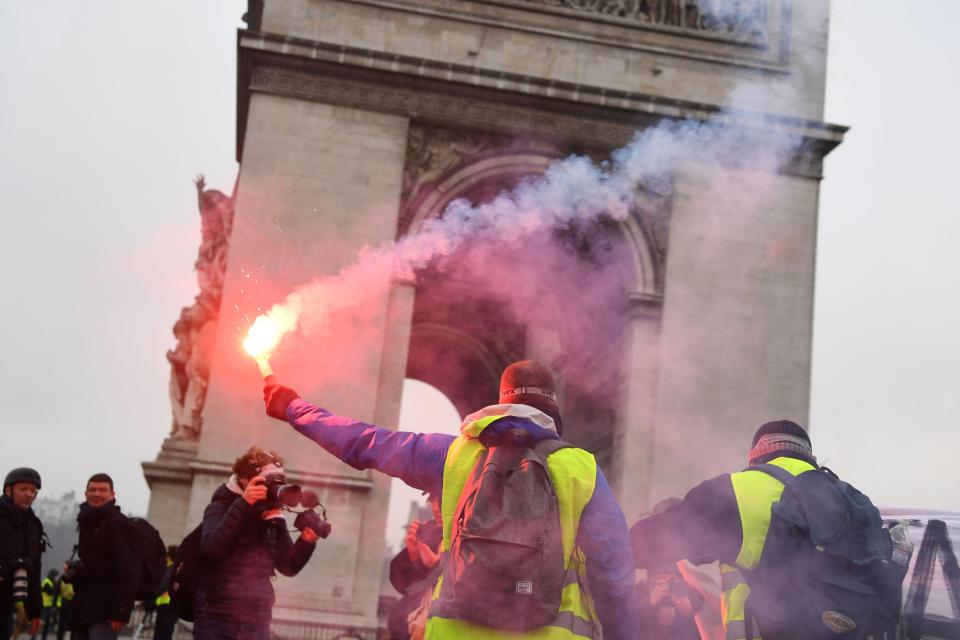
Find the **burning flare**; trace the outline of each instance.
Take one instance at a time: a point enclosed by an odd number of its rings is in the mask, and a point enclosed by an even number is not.
[[[284,336],[295,328],[302,306],[302,298],[296,293],[289,296],[285,302],[274,305],[268,313],[258,316],[248,331],[242,343],[245,350],[256,362],[260,370],[261,375],[265,378],[273,376],[273,371],[268,360]]]

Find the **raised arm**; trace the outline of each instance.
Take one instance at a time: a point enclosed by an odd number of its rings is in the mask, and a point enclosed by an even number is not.
[[[445,434],[423,434],[392,431],[345,417],[333,415],[328,411],[298,398],[291,401],[285,411],[286,420],[299,432],[315,442],[340,460],[357,469],[372,468],[402,480],[411,487],[439,495],[447,451],[455,438]]]
[[[689,491],[682,501],[660,513],[640,520],[630,530],[631,543],[637,568],[645,568],[663,565],[685,559],[695,564],[702,564],[736,557],[739,551],[742,532],[739,511],[729,475],[722,475],[703,482]]]
[[[307,542],[301,534],[294,543],[284,523],[279,529],[279,546],[275,564],[277,571],[286,577],[291,577],[300,572],[310,559],[316,547],[315,542]]]

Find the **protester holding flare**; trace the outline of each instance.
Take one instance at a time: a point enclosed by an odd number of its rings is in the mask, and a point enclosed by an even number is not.
[[[283,420],[338,458],[357,469],[375,468],[416,488],[441,497],[442,539],[440,548],[443,569],[434,589],[425,635],[426,639],[527,637],[569,639],[596,637],[601,629],[605,640],[633,639],[636,629],[633,561],[624,517],[592,455],[560,441],[563,424],[556,398],[554,377],[547,368],[533,361],[521,361],[506,367],[500,382],[500,403],[486,407],[464,418],[460,436],[395,432],[336,415],[301,399],[293,389],[269,383],[264,390],[268,416]],[[522,565],[533,575],[530,580],[512,577]],[[496,539],[498,529],[516,532],[513,540]]]

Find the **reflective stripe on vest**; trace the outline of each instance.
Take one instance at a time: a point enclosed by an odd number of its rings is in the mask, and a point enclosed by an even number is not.
[[[425,640],[506,640],[534,638],[540,640],[581,640],[598,636],[599,625],[595,624],[596,616],[588,594],[581,586],[586,582],[586,559],[575,543],[580,518],[594,491],[597,471],[594,457],[586,451],[570,447],[556,450],[547,459],[547,469],[557,495],[561,534],[564,556],[565,579],[558,618],[550,625],[522,633],[500,630],[468,623],[458,619],[444,618],[432,611],[427,623]],[[461,435],[449,447],[444,470],[441,510],[443,525],[443,536],[440,549],[444,554],[448,553],[452,545],[454,519],[461,492],[486,448],[474,437]],[[487,425],[505,416],[488,416],[471,424],[471,433],[478,435]],[[434,589],[433,600],[438,600],[443,579],[441,575]]]
[[[50,578],[46,578],[42,581],[41,585],[42,607],[47,608],[52,607],[54,603],[54,598],[55,594],[53,593],[54,583]],[[47,587],[49,587],[50,593],[47,592]]]
[[[780,481],[761,471],[744,471],[730,475],[740,515],[743,535],[741,547],[734,566],[721,563],[721,600],[722,614],[727,640],[743,640],[746,636],[744,608],[750,591],[739,569],[750,570],[756,568],[761,556],[770,524],[771,508],[781,497],[785,486]],[[806,462],[795,458],[781,457],[769,462],[795,475],[816,468]],[[754,638],[759,640],[760,636],[754,627]]]

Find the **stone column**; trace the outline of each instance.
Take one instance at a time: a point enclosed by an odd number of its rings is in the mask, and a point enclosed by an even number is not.
[[[198,522],[212,490],[229,476],[228,465],[252,443],[276,450],[285,458],[289,477],[319,487],[334,528],[330,538],[319,542],[316,555],[298,578],[277,580],[278,599],[275,619],[375,626],[389,481],[375,474],[353,470],[283,424],[264,415],[258,371],[239,346],[249,318],[311,278],[327,276],[352,263],[360,249],[395,239],[408,123],[407,118],[256,93],[250,103],[223,304],[194,476],[188,521]],[[351,336],[318,327],[290,334],[272,361],[280,379],[306,398],[339,413],[389,427],[397,424],[410,321],[411,293],[401,285],[364,303],[362,322],[337,324],[356,333]]]
[[[691,167],[677,175],[671,221],[661,339],[655,429],[652,459],[652,501],[683,494],[701,479],[747,466],[746,456],[754,430],[764,421],[786,417],[806,425],[808,412],[818,179],[793,175]]]

